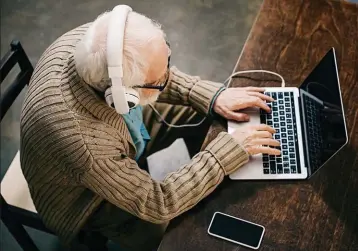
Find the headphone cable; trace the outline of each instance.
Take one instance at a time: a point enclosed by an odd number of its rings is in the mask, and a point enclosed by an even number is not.
[[[225,88],[229,88],[230,85],[232,81],[232,78],[236,76],[241,74],[252,73],[258,72],[271,74],[277,76],[281,79],[281,87],[285,87],[285,81],[283,77],[279,74],[271,71],[263,70],[244,70],[246,71],[241,71],[235,72],[228,77],[224,82],[224,84],[229,81],[229,85]],[[159,120],[168,126],[168,127],[177,128],[191,127],[195,127],[200,125],[205,121],[206,117],[203,118],[200,122],[192,124],[188,124],[178,125],[168,123],[162,116],[154,107],[152,104],[148,104],[159,117],[162,120]]]

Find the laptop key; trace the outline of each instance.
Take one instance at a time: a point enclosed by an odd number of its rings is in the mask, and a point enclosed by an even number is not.
[[[285,133],[281,133],[281,137],[284,138],[288,137],[287,136],[287,134]]]
[[[283,93],[281,92],[278,93],[278,98],[282,99],[283,97]]]
[[[282,164],[277,164],[277,173],[280,173],[278,174],[283,173],[283,169]]]
[[[270,155],[269,158],[269,160],[275,160],[275,155]]]
[[[288,149],[288,146],[285,144],[283,144],[282,147],[282,149]]]
[[[291,173],[290,172],[290,169],[284,169],[284,173],[287,174]]]
[[[289,146],[294,146],[294,142],[290,141],[292,142],[289,142]]]
[[[270,161],[270,172],[272,173],[276,173],[276,165],[275,161]]]
[[[286,132],[286,128],[282,128],[281,130],[282,132]]]
[[[268,163],[263,163],[263,167],[266,168],[270,167],[269,166],[269,163],[267,162]]]
[[[291,159],[290,162],[290,164],[296,164],[296,161],[293,159]]]
[[[293,153],[292,152],[289,156],[291,157],[289,158],[295,158],[295,154]]]
[[[266,116],[263,114],[261,114],[260,117],[260,121],[261,123],[265,123],[266,121]]]
[[[274,129],[279,128],[279,123],[274,123],[274,128],[276,128]]]
[[[263,162],[268,162],[269,160],[268,156],[264,156],[263,158]]]
[[[269,169],[265,168],[264,170],[263,168],[263,173],[265,174],[269,174],[269,172],[270,174]]]
[[[284,101],[283,100],[279,100],[278,104],[279,103],[280,104],[284,104]]]
[[[282,152],[283,155],[288,155],[288,151],[284,150]]]
[[[286,161],[283,165],[285,168],[289,167],[289,163],[287,162]]]
[[[285,91],[284,96],[288,97],[289,96],[289,92],[286,92]]]
[[[289,140],[293,140],[293,136],[289,136],[288,139]]]
[[[291,168],[297,170],[296,166],[294,165],[292,165]]]
[[[276,158],[276,163],[282,163],[282,158]]]
[[[285,122],[281,122],[280,125],[283,127],[286,125]]]
[[[280,120],[283,121],[285,121],[285,117],[284,116],[280,116]]]

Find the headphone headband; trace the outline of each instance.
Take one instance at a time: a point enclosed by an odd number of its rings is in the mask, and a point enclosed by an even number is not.
[[[125,94],[125,89],[122,83],[123,73],[123,53],[124,35],[126,22],[128,15],[132,10],[130,6],[124,5],[119,5],[115,6],[110,14],[107,35],[107,59],[108,73],[112,83],[112,92],[114,105],[117,113],[124,114],[129,112],[129,108],[127,102]]]

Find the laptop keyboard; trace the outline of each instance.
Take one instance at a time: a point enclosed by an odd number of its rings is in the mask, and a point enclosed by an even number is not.
[[[308,126],[307,130],[309,147],[308,148],[310,159],[311,164],[313,169],[321,165],[321,149],[323,144],[323,140],[321,134],[320,112],[322,105],[315,101],[305,95],[302,95],[305,105],[306,117]]]
[[[281,146],[277,147],[277,149],[281,150],[281,155],[277,156],[273,155],[263,154],[263,174],[291,174],[301,173],[299,158],[298,143],[297,139],[296,116],[294,106],[294,99],[293,92],[265,92],[265,94],[275,99],[275,102],[267,102],[268,106],[270,106],[273,112],[268,113],[263,110],[260,111],[260,117],[261,123],[267,124],[273,127],[277,132],[272,136],[277,140],[281,142]]]

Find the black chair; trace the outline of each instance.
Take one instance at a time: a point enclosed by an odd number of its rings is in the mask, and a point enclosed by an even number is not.
[[[15,79],[1,95],[0,104],[0,121],[1,121],[17,97],[23,89],[29,82],[33,71],[33,67],[19,41],[13,41],[11,44],[11,48],[1,60],[1,74],[0,72],[1,85],[6,77],[16,64],[18,64],[20,68],[20,72]],[[1,219],[9,231],[24,250],[38,250],[38,249],[28,234],[23,225],[28,226],[50,233],[52,232],[46,228],[36,213],[8,204],[1,194],[0,198],[1,208]]]
[[[1,219],[23,250],[28,251],[37,251],[39,250],[23,226],[27,226],[47,233],[54,234],[52,231],[46,228],[36,211],[31,198],[27,183],[21,171],[19,156],[19,151],[6,173],[1,183],[0,205],[1,209]],[[1,95],[0,104],[0,122],[20,93],[29,82],[34,70],[32,65],[19,41],[12,41],[8,52],[1,60],[1,69],[0,73],[1,85],[6,77],[17,63],[20,68],[20,72]],[[79,245],[90,250],[106,250],[105,246],[107,241],[104,237],[95,233],[87,233],[81,232],[79,236]],[[14,190],[19,190],[16,194],[18,198],[12,199],[12,195],[14,194]],[[7,195],[6,190],[12,190]],[[16,186],[12,185],[16,182]]]

